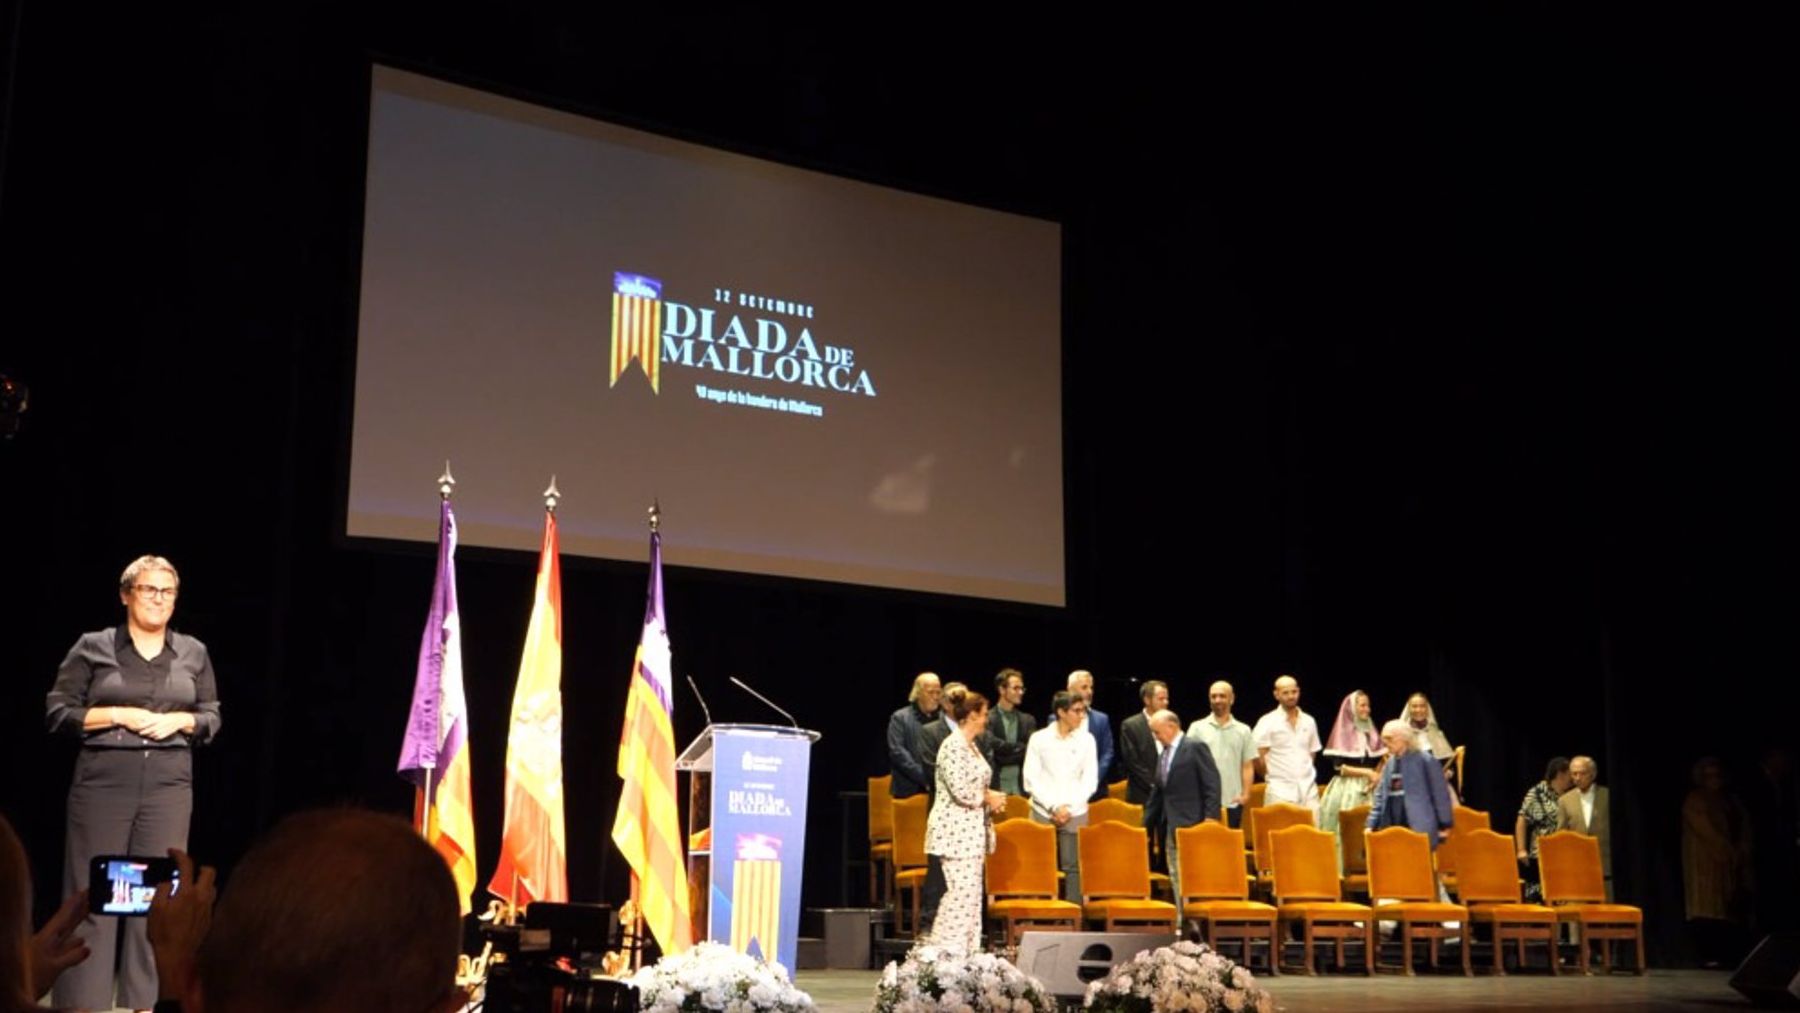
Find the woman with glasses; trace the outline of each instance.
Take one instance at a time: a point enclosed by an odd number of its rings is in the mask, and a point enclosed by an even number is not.
[[[163,856],[171,847],[186,848],[191,810],[192,747],[212,740],[220,726],[219,700],[207,648],[198,640],[169,627],[180,584],[175,568],[163,557],[148,555],[134,560],[122,573],[119,592],[126,622],[81,636],[63,661],[46,702],[49,730],[81,740],[67,806],[64,884],[67,895],[88,889],[89,861],[99,855]],[[115,951],[121,932],[124,937],[117,996],[120,1006],[148,1011],[157,999],[157,979],[143,919],[87,916],[76,933],[92,956],[57,980],[53,1002],[59,1008],[90,1010],[113,1009]]]

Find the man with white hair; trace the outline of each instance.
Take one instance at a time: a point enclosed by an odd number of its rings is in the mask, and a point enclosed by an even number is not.
[[[1596,784],[1597,764],[1591,756],[1582,755],[1571,758],[1569,771],[1575,786],[1560,797],[1558,805],[1558,830],[1570,830],[1595,837],[1599,848],[1606,897],[1609,902],[1613,899],[1613,886],[1610,841],[1609,793],[1607,788]]]
[[[1094,739],[1097,752],[1097,769],[1098,787],[1095,792],[1096,798],[1104,795],[1107,789],[1115,755],[1115,746],[1112,728],[1108,715],[1094,706],[1094,680],[1090,671],[1077,669],[1069,674],[1066,685],[1068,691],[1078,695],[1086,704],[1086,719],[1082,726]],[[1056,719],[1054,712],[1046,723],[1053,724]]]
[[[1217,820],[1220,814],[1220,777],[1211,752],[1204,744],[1184,737],[1178,717],[1165,707],[1149,716],[1149,729],[1163,749],[1157,759],[1153,785],[1144,809],[1144,826],[1149,832],[1162,834],[1171,882],[1177,904],[1180,900],[1180,863],[1175,831],[1210,819]]]
[[[914,678],[907,705],[891,714],[886,734],[886,744],[891,766],[891,798],[902,799],[928,793],[931,788],[931,781],[924,766],[921,741],[924,730],[930,723],[939,719],[941,688],[939,677],[933,672],[922,672]]]
[[[1299,708],[1300,690],[1296,677],[1282,674],[1274,683],[1274,695],[1278,706],[1260,718],[1253,731],[1253,738],[1264,767],[1266,780],[1265,804],[1280,802],[1305,806],[1317,812],[1316,772],[1313,758],[1322,748],[1315,720]]]

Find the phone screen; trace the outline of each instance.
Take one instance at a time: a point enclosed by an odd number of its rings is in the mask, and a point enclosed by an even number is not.
[[[91,862],[89,882],[89,908],[92,913],[120,916],[140,916],[147,913],[157,885],[166,881],[173,883],[172,889],[179,890],[179,874],[173,859],[130,856],[98,856]]]

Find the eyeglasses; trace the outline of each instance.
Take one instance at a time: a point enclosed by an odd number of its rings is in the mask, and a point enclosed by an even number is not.
[[[179,589],[173,586],[167,587],[161,587],[145,584],[135,584],[130,588],[139,598],[149,600],[172,600],[176,598]]]

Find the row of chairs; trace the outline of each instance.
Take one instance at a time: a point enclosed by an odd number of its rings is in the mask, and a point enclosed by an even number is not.
[[[1310,974],[1314,940],[1333,940],[1342,966],[1345,942],[1361,937],[1367,968],[1374,968],[1373,919],[1399,922],[1404,964],[1410,974],[1414,942],[1425,941],[1434,965],[1441,941],[1459,934],[1444,922],[1474,923],[1492,929],[1495,973],[1504,974],[1504,950],[1510,941],[1522,967],[1527,942],[1544,942],[1555,973],[1558,925],[1571,924],[1577,935],[1580,970],[1589,971],[1590,941],[1601,943],[1605,967],[1611,967],[1613,940],[1635,941],[1637,971],[1645,969],[1639,909],[1606,903],[1595,840],[1568,832],[1543,839],[1547,906],[1523,904],[1510,838],[1489,830],[1487,814],[1459,806],[1455,825],[1434,856],[1425,837],[1399,827],[1364,835],[1367,806],[1343,811],[1340,823],[1344,845],[1341,870],[1333,835],[1314,829],[1306,807],[1271,805],[1247,817],[1255,828],[1251,835],[1212,822],[1179,831],[1183,897],[1172,897],[1168,877],[1150,872],[1141,807],[1114,800],[1090,805],[1090,824],[1079,833],[1082,902],[1061,902],[1053,828],[1024,819],[1024,799],[1009,799],[1009,817],[997,827],[998,847],[988,864],[989,915],[1000,923],[1009,944],[1027,927],[1074,929],[1087,920],[1108,928],[1177,929],[1189,919],[1214,946],[1238,940],[1248,961],[1253,940],[1267,943],[1270,969],[1279,972],[1279,939],[1298,928]],[[893,821],[882,845],[896,900],[910,893],[911,905],[896,904],[900,931],[916,931],[924,876],[925,799],[881,805]],[[1455,886],[1456,904],[1438,904],[1438,881]],[[1373,908],[1344,900],[1358,894],[1383,899]],[[1468,934],[1462,934],[1464,972],[1468,972]],[[1253,885],[1273,904],[1250,898]],[[876,832],[876,806],[871,806],[871,832]],[[871,892],[880,882],[872,865]]]

